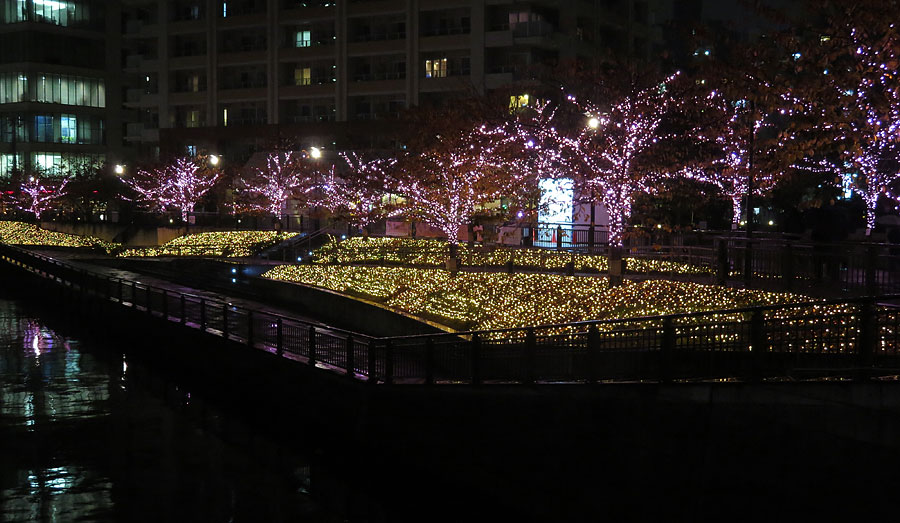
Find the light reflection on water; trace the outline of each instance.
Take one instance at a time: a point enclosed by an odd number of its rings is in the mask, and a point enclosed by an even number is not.
[[[49,521],[132,521],[136,520],[251,521],[304,521],[296,513],[319,512],[307,498],[298,501],[280,474],[256,462],[250,453],[236,448],[185,419],[183,409],[193,408],[190,392],[174,387],[181,401],[173,407],[132,382],[134,371],[124,357],[85,349],[78,340],[64,337],[0,294],[0,522]]]
[[[104,519],[103,513],[112,507],[112,482],[108,476],[83,465],[64,463],[66,452],[56,453],[63,446],[55,439],[68,436],[64,429],[77,420],[101,419],[110,415],[108,408],[110,376],[104,367],[91,357],[82,354],[77,341],[65,339],[35,319],[27,316],[11,302],[0,299],[0,433],[4,442],[0,455],[4,473],[0,485],[0,497],[3,501],[1,515],[3,521],[69,521],[75,518]]]

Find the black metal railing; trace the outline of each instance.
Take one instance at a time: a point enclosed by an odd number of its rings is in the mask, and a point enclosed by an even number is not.
[[[376,384],[456,384],[509,383],[520,384],[652,380],[657,381],[727,379],[802,378],[832,376],[900,375],[900,306],[900,295],[812,302],[671,315],[444,334],[378,338],[316,324],[294,318],[85,270],[17,247],[0,244],[0,260],[57,283],[86,299],[96,299],[128,308],[282,357]]]

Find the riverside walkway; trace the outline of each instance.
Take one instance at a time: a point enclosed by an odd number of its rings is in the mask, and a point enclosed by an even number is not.
[[[262,350],[291,361],[373,384],[536,384],[653,381],[740,380],[891,376],[900,374],[900,309],[894,305],[900,297],[894,295],[709,312],[488,331],[391,337],[375,337],[332,327],[262,302],[234,298],[142,275],[40,252],[1,245],[0,260],[65,290],[79,299],[123,307],[256,350]]]

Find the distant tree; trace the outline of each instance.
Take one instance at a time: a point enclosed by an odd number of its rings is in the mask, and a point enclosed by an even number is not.
[[[816,33],[822,36],[808,44],[797,63],[816,76],[816,82],[810,86],[811,99],[820,101],[810,108],[821,121],[816,128],[821,143],[830,143],[836,147],[824,149],[828,154],[810,148],[810,160],[805,167],[826,171],[836,179],[849,178],[865,204],[867,228],[874,228],[879,199],[897,200],[900,175],[900,29],[896,22],[900,3],[893,0],[833,0],[818,7],[829,15],[827,25]]]
[[[627,68],[610,67],[595,72],[591,82],[581,82],[585,98],[569,93],[558,107],[545,103],[537,105],[531,119],[524,118],[518,130],[526,148],[532,151],[539,171],[557,178],[572,178],[582,194],[592,193],[609,212],[609,243],[614,246],[622,245],[634,198],[637,193],[652,191],[659,172],[653,153],[670,137],[660,128],[663,120],[677,100],[671,91],[678,74],[662,77],[643,78]]]
[[[291,199],[308,199],[323,180],[323,176],[318,165],[300,153],[285,151],[277,151],[267,154],[265,167],[252,169],[249,176],[241,178],[235,200],[236,208],[267,212],[279,217]]]
[[[324,203],[333,213],[344,218],[352,225],[363,230],[365,237],[369,232],[368,227],[374,222],[397,212],[397,209],[386,205],[386,200],[390,198],[390,192],[395,185],[392,180],[396,159],[377,158],[363,159],[356,152],[341,155],[349,169],[342,177],[336,176],[333,169],[324,189]]]
[[[20,187],[20,199],[19,208],[33,214],[36,220],[40,220],[42,213],[54,207],[57,203],[59,199],[65,195],[66,187],[69,182],[69,177],[54,179],[46,178],[42,179],[38,174],[31,174],[28,178]]]
[[[505,125],[476,124],[468,129],[454,130],[435,136],[433,140],[401,155],[395,167],[396,191],[403,198],[402,213],[409,218],[422,221],[441,230],[448,239],[451,257],[455,255],[460,228],[469,224],[478,212],[485,213],[503,197],[515,199],[523,189],[537,184],[537,180],[525,161],[514,132]]]
[[[217,182],[221,175],[220,171],[200,160],[192,158],[177,158],[162,166],[138,171],[132,178],[124,179],[125,184],[137,193],[137,199],[149,207],[163,209],[171,207],[179,210],[183,221],[187,222],[189,214],[205,195]]]

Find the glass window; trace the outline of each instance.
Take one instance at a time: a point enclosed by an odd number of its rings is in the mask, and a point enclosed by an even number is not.
[[[296,31],[295,38],[295,47],[309,47],[311,44],[311,31],[307,30]]]
[[[53,117],[48,115],[36,115],[34,118],[34,141],[41,142],[53,142]]]
[[[60,135],[62,143],[77,143],[77,118],[73,115],[67,115],[65,114],[61,116],[61,131]]]
[[[295,85],[311,85],[311,68],[307,67],[302,68],[296,68],[294,72]]]
[[[425,61],[425,74],[426,78],[447,77],[447,58],[440,58],[442,59],[428,60]]]

